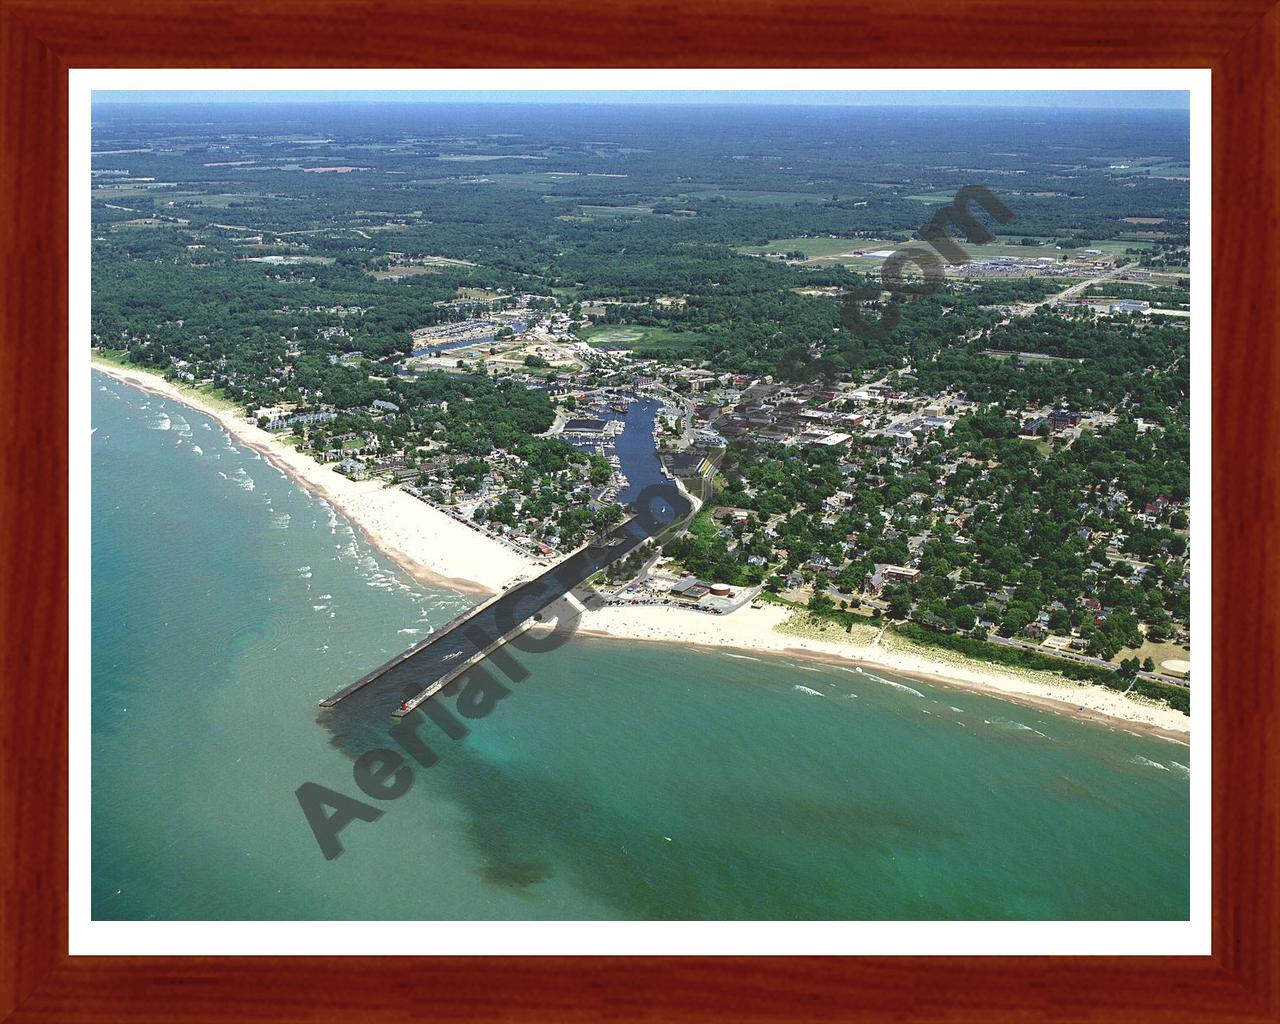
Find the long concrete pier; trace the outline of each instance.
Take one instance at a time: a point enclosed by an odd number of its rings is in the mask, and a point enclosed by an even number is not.
[[[362,704],[374,701],[387,704],[392,713],[403,717],[538,620],[548,609],[603,568],[633,551],[665,526],[691,515],[695,504],[676,486],[665,482],[642,492],[639,511],[603,536],[542,573],[462,613],[445,626],[319,703],[321,708],[332,708],[349,701]]]
[[[455,668],[450,669],[443,675],[414,696],[408,698],[392,711],[392,716],[401,717],[409,714],[425,701],[429,699],[456,679],[460,677],[498,648],[531,626],[535,620],[531,618],[519,624],[505,635],[494,640]]]
[[[419,655],[427,648],[440,641],[456,628],[475,617],[504,595],[499,593],[481,604],[465,610],[443,626],[409,648],[319,703],[320,707],[333,707],[348,697],[384,676],[402,664]]]
[[[372,699],[387,703],[395,714],[405,715],[534,623],[538,616],[609,563],[627,555],[650,536],[632,519],[613,529],[601,543],[589,545],[532,580],[524,582],[459,615],[442,628],[319,703],[322,708],[333,708],[359,695],[361,704]]]

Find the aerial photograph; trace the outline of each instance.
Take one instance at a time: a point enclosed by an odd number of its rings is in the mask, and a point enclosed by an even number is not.
[[[1191,903],[1191,116],[1187,92],[958,93],[94,92],[91,130],[91,335],[83,371],[91,422],[91,913],[95,921],[1188,921]]]

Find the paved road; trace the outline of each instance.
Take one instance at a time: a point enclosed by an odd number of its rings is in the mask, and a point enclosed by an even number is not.
[[[1088,278],[1061,291],[1029,307],[1028,313],[1041,306],[1053,306],[1074,298],[1091,286],[1111,279],[1140,265],[1136,261],[1113,269],[1095,277]]]
[[[988,642],[1002,646],[1034,651],[1039,654],[1116,671],[1117,666],[1112,662],[1100,658],[1063,651],[1055,651],[1041,645],[1015,639],[1001,637],[993,634],[988,636]],[[1153,672],[1141,671],[1137,674],[1143,678],[1190,689],[1190,681]]]

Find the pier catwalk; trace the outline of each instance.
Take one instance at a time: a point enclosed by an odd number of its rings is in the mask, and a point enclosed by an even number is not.
[[[527,627],[529,621],[612,562],[626,556],[647,539],[694,510],[691,501],[672,484],[665,482],[647,487],[634,504],[637,513],[588,546],[534,578],[470,609],[439,630],[323,701],[321,708],[345,707],[364,708],[380,703],[393,713],[403,716]]]

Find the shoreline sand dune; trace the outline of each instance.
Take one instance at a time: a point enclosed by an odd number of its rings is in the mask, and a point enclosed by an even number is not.
[[[278,437],[226,409],[218,407],[152,373],[95,361],[94,368],[120,381],[183,403],[216,419],[235,439],[269,459],[298,485],[329,502],[362,531],[370,543],[384,552],[418,581],[430,585],[442,585],[475,595],[491,595],[520,575],[534,575],[543,569],[539,563],[484,535],[397,488],[388,488],[379,480],[354,481],[280,441]]]
[[[1060,713],[1113,724],[1118,722],[1185,742],[1189,735],[1190,717],[1165,706],[1130,698],[1117,692],[1044,673],[1022,672],[963,658],[876,643],[855,643],[780,630],[792,612],[770,603],[761,608],[744,608],[722,617],[691,610],[656,606],[613,606],[583,614],[579,631],[586,635],[634,641],[671,643],[807,657],[828,663],[863,665],[949,685],[979,690]],[[291,447],[234,412],[216,406],[150,372],[94,361],[94,367],[117,380],[168,397],[213,417],[239,441],[268,458],[300,486],[331,503],[377,547],[419,581],[478,595],[493,595],[519,576],[541,573],[543,566],[405,493],[376,481],[353,481]]]
[[[801,656],[830,663],[878,668],[929,681],[979,690],[1075,717],[1124,724],[1185,742],[1190,732],[1190,717],[1162,704],[1132,698],[1100,686],[1079,683],[1047,673],[1023,672],[973,660],[899,646],[825,639],[779,630],[795,612],[775,604],[766,604],[760,608],[745,607],[722,617],[692,610],[655,606],[613,606],[583,613],[579,630],[583,635]]]

